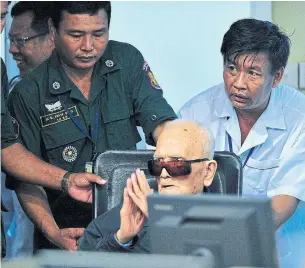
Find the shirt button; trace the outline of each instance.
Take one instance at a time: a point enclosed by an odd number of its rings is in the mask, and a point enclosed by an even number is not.
[[[152,115],[151,118],[152,121],[154,121],[158,118],[157,117],[156,115]]]
[[[52,83],[53,89],[58,90],[60,87],[60,83],[56,81],[55,83],[54,81],[53,85]]]

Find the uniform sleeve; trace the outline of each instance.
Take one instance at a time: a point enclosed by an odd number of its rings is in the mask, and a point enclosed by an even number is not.
[[[1,115],[7,113],[7,106],[6,106],[8,94],[8,79],[7,74],[6,67],[1,57]]]
[[[41,138],[39,118],[39,108],[33,99],[34,98],[33,94],[25,94],[25,92],[28,92],[27,88],[24,83],[19,83],[10,94],[8,104],[9,110],[12,116],[16,121],[18,125],[18,132],[17,130],[18,137],[27,149],[34,154],[39,157],[41,156],[40,143],[41,145]],[[19,86],[23,87],[23,94],[22,94],[16,90]]]
[[[15,91],[17,87],[9,94],[8,104],[9,112],[11,113],[14,127],[14,131],[15,139],[17,139],[18,143],[22,143],[28,150],[37,156],[41,158],[40,145],[41,140],[39,127],[38,118],[33,109],[35,106],[31,101],[26,99],[26,97]],[[11,176],[7,176],[6,183],[6,188],[13,190],[15,187],[15,179]],[[13,143],[11,139],[2,140],[2,147],[8,147]],[[23,92],[27,92],[27,88],[25,87]]]
[[[154,76],[147,62],[145,62],[143,57],[139,51],[136,49],[134,55],[130,63],[130,69],[129,67],[131,85],[132,91],[133,89],[132,95],[134,102],[134,111],[137,121],[142,127],[144,131],[147,143],[151,145],[155,145],[152,137],[152,133],[156,127],[166,120],[173,120],[177,118],[176,115],[171,107],[167,102],[163,96],[163,92],[157,81]]]
[[[1,60],[1,149],[2,149],[6,148],[15,143],[16,143],[20,142],[16,133],[15,134],[16,129],[14,127],[18,126],[14,124],[13,125],[14,120],[11,116],[7,108],[8,86],[8,80],[6,68],[4,63],[2,59]]]
[[[281,160],[278,170],[274,174],[270,181],[268,186],[267,195],[271,198],[278,195],[287,195],[292,196],[300,200],[305,201],[305,173],[303,172],[305,164],[305,130],[303,127],[303,130],[289,152],[287,152]]]
[[[132,252],[133,247],[124,247],[119,244],[116,240],[114,236],[115,232],[119,229],[120,223],[120,206],[116,206],[118,207],[113,208],[92,221],[85,230],[78,242],[78,250],[85,251],[92,251],[115,252]]]
[[[1,118],[1,149],[4,149],[16,143],[21,143],[19,138],[18,137],[17,133],[18,129],[18,125],[14,118],[11,117],[9,112],[7,112],[7,113],[3,115],[2,113]],[[14,125],[13,123],[14,121]],[[15,132],[16,130],[16,134]]]

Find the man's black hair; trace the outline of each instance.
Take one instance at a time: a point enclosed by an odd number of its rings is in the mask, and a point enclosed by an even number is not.
[[[289,37],[284,32],[280,31],[278,26],[268,21],[264,21],[253,19],[242,19],[233,23],[224,36],[221,48],[221,52],[223,56],[224,63],[228,60],[233,58],[235,60],[241,55],[248,54],[252,54],[256,55],[261,52],[267,53],[272,67],[270,72],[273,74],[281,68],[286,66],[290,52],[290,45],[291,43]]]
[[[11,10],[11,15],[13,18],[17,16],[22,15],[27,12],[32,12],[33,16],[33,20],[31,24],[31,27],[35,32],[40,33],[44,32],[48,33],[49,31],[48,20],[52,11],[50,4],[50,2],[34,1],[20,1],[14,5]]]
[[[111,12],[111,5],[110,1],[55,1],[54,4],[54,10],[57,12],[53,12],[51,17],[55,28],[58,30],[59,26],[59,25],[62,19],[62,15],[63,11],[65,11],[70,14],[83,14],[96,15],[101,9],[104,10],[107,15],[108,21],[108,27],[110,26]]]

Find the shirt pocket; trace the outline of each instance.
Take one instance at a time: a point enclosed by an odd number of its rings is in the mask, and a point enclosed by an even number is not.
[[[45,153],[49,161],[50,162],[59,166],[63,168],[66,167],[70,167],[77,159],[80,155],[80,148],[82,148],[86,137],[84,133],[77,128],[72,120],[68,118],[68,120],[45,127],[43,127],[41,131],[44,145],[46,151]]]
[[[107,136],[108,142],[110,149],[118,150],[129,149],[136,149],[136,143],[140,141],[141,139],[136,127],[136,122],[133,116],[129,114],[128,108],[124,109],[119,106],[116,112],[108,113],[103,113],[103,119]]]
[[[279,167],[280,159],[261,160],[261,161],[250,158],[249,159],[246,165],[246,169],[244,173],[244,184],[247,184],[250,188],[254,190],[254,193],[257,192],[261,194],[266,194],[268,188],[269,182],[274,173],[278,168]]]

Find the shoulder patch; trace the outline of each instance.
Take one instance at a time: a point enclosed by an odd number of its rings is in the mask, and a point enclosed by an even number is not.
[[[13,117],[11,117],[12,119],[13,128],[15,136],[15,138],[18,138],[19,136],[19,124],[17,120]]]
[[[162,89],[159,85],[150,68],[147,62],[145,60],[143,66],[143,71],[145,71],[149,79],[150,83],[152,87],[153,88],[157,90],[162,90]]]

